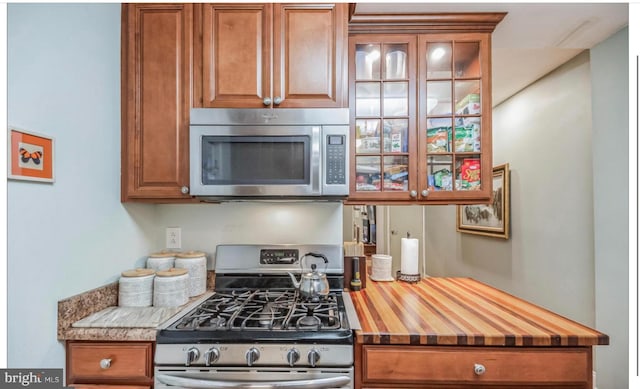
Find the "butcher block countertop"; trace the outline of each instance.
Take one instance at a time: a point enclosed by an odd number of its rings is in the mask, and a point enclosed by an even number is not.
[[[365,290],[349,293],[362,328],[355,331],[357,343],[365,344],[455,345],[476,346],[588,346],[609,344],[609,336],[475,280],[468,278],[448,278],[432,277],[415,284],[400,282],[382,282],[368,281]]]

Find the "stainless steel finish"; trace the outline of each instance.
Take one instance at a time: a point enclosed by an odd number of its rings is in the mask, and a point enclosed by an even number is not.
[[[260,356],[260,352],[257,348],[253,347],[246,352],[245,357],[248,366],[250,367],[252,366],[259,360]]]
[[[246,109],[223,109],[201,108],[192,108],[190,111],[190,122],[191,126],[216,125],[232,125],[236,126],[243,125],[343,125],[349,125],[349,109],[345,108],[317,108],[311,109],[289,108],[270,109],[268,108]]]
[[[184,368],[162,368],[156,367],[154,373],[154,389],[174,388],[178,387],[183,388],[252,388],[256,389],[275,388],[311,388],[320,389],[337,388],[348,389],[353,388],[353,367],[347,368],[331,368],[313,369],[297,368],[290,371],[283,371],[282,367],[246,368]]]
[[[184,366],[184,354],[190,348],[197,348],[201,354],[207,350],[214,347],[220,351],[220,356],[215,366],[241,366],[246,367],[247,363],[246,355],[248,349],[253,348],[258,349],[260,356],[258,360],[252,364],[256,367],[273,366],[279,365],[288,367],[287,354],[292,348],[296,348],[301,356],[308,355],[313,348],[323,355],[320,360],[315,362],[317,367],[330,367],[349,366],[353,365],[353,345],[332,344],[326,345],[314,344],[274,343],[235,344],[217,343],[213,342],[198,344],[157,344],[155,354],[155,366]],[[308,360],[301,358],[296,367],[308,366]],[[204,359],[200,359],[190,365],[204,367]]]
[[[108,358],[105,358],[100,361],[100,368],[104,370],[105,369],[107,369],[111,367],[111,363],[112,359]]]
[[[321,273],[316,268],[312,262],[311,267],[311,272],[305,272],[304,266],[304,260],[313,256],[316,257],[319,255],[324,259],[325,267],[325,272],[328,265],[328,259],[322,253],[317,253],[313,255],[303,255],[300,260],[301,278],[299,282],[292,273],[288,272],[289,275],[295,288],[298,289],[301,296],[308,299],[315,300],[328,295],[330,291],[330,287],[327,278],[326,273]]]
[[[299,361],[300,357],[300,353],[297,349],[293,348],[287,352],[287,362],[291,368],[292,367],[293,367],[295,363]]]
[[[184,194],[188,194],[189,192],[189,187],[187,186],[182,186],[181,189],[181,193]]]
[[[486,371],[486,369],[484,365],[480,364],[474,364],[474,373],[477,375],[483,375]]]
[[[263,100],[263,105],[268,106],[270,106],[272,101],[271,98],[267,97],[266,96]]]
[[[323,254],[327,258],[328,262],[325,273],[331,275],[335,274],[340,275],[344,274],[344,269],[343,250],[341,245],[292,245],[218,245],[216,249],[215,268],[216,274],[284,274],[287,272],[298,273],[300,268],[299,260],[302,255],[310,252]],[[262,265],[257,262],[257,258],[259,258],[261,249],[297,249],[299,253],[298,261],[288,264],[278,264]]]
[[[429,193],[429,191],[425,189],[426,190],[422,190],[421,194],[423,197],[427,197]]]
[[[218,348],[212,347],[207,350],[204,354],[205,366],[210,366],[218,361],[220,357],[220,352]]]
[[[273,103],[274,105],[278,105],[282,103],[283,99],[284,98],[282,98],[278,96],[274,98]]]
[[[325,170],[325,166],[322,167],[322,180],[321,178],[322,186],[322,194],[326,196],[335,195],[347,195],[348,193],[349,176],[350,156],[350,140],[349,125],[334,126],[332,125],[323,126],[322,143],[324,147],[322,147],[322,161],[327,161],[327,144],[329,135],[340,135],[344,136],[346,154],[345,152],[345,185],[327,184],[327,173]]]
[[[320,353],[316,348],[312,349],[308,352],[308,361],[310,366],[315,368],[317,364],[320,360]]]
[[[417,191],[413,190],[411,190],[410,193],[409,192],[411,198],[416,198],[417,196]]]
[[[349,293],[344,293],[343,291],[342,296],[345,309],[350,328],[355,331],[361,329],[361,325],[358,318],[357,314]]]
[[[197,361],[200,355],[200,353],[198,349],[194,347],[190,347],[186,352],[186,355],[185,366],[190,366],[193,362]]]

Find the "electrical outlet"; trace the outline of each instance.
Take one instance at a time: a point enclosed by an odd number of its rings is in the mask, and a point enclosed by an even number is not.
[[[175,249],[181,249],[181,227],[166,227],[166,248]]]

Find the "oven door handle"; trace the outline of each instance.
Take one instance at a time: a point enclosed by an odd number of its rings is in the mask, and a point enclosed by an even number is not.
[[[350,376],[340,376],[305,380],[275,381],[257,381],[253,382],[243,381],[230,381],[206,380],[180,377],[163,374],[160,374],[155,377],[161,383],[171,386],[176,386],[184,388],[203,389],[231,388],[254,389],[269,389],[292,388],[319,389],[325,389],[345,386],[351,382]]]

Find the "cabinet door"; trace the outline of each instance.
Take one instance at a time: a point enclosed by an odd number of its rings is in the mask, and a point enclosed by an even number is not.
[[[346,56],[347,32],[347,3],[339,4],[274,4],[273,95],[274,106],[283,107],[343,107],[346,102],[346,78],[347,60]]]
[[[265,106],[264,99],[271,97],[271,52],[272,4],[263,4],[208,4],[198,5],[196,19],[196,23],[201,23],[202,35],[201,84],[197,82],[197,88],[202,91],[202,107],[252,107],[259,108]],[[200,74],[198,67],[195,73]]]
[[[122,23],[122,55],[122,200],[139,199],[162,199],[189,198],[180,191],[189,184],[188,132],[190,101],[190,84],[192,25],[192,4],[146,4],[123,4]]]
[[[492,183],[490,58],[489,33],[463,34],[437,34],[421,35],[418,40],[419,86],[418,120],[419,124],[419,194],[422,200],[461,200],[490,199]]]
[[[411,201],[416,198],[417,141],[416,126],[416,63],[415,58],[416,36],[387,36],[352,36],[349,41],[349,55],[351,66],[349,70],[350,88],[351,155],[353,156],[350,177],[350,189],[349,200],[398,200]]]

